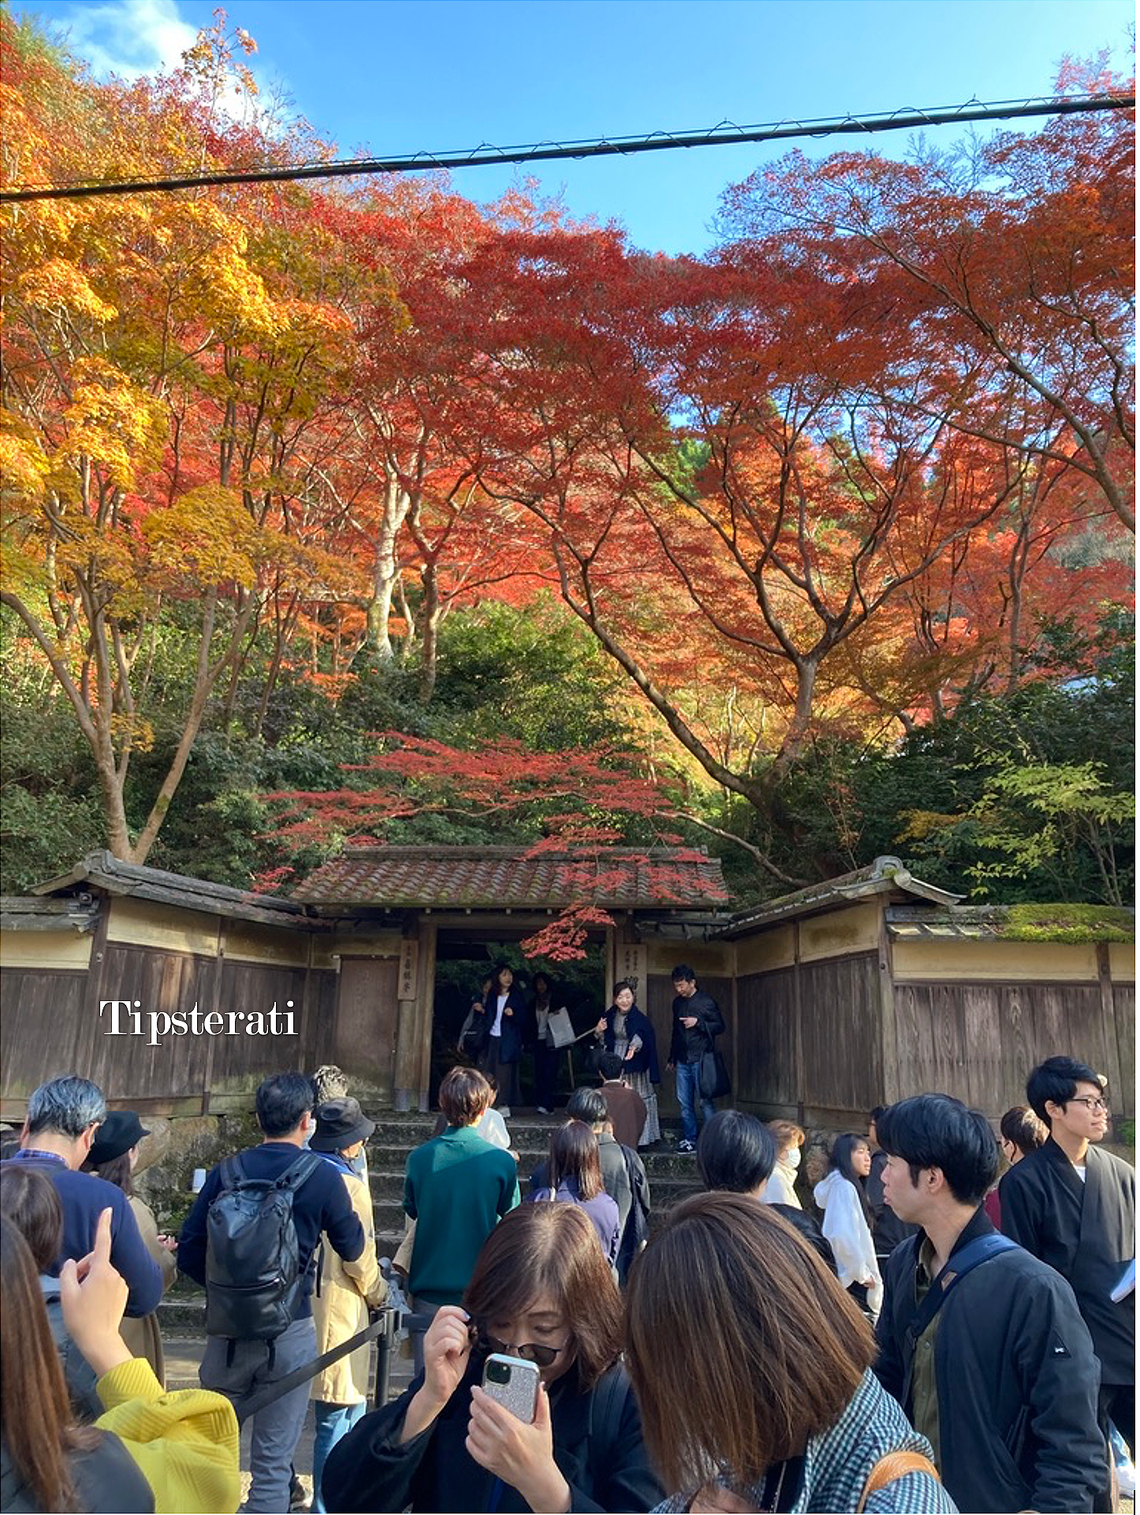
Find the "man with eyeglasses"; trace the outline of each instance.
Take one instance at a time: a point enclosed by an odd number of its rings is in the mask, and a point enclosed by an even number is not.
[[[1052,1057],[1033,1070],[1026,1085],[1027,1101],[1051,1132],[1047,1141],[1006,1173],[999,1188],[1003,1231],[1057,1271],[1071,1283],[1102,1368],[1097,1417],[1107,1437],[1109,1420],[1116,1425],[1135,1459],[1135,1292],[1115,1301],[1112,1297],[1135,1250],[1135,1172],[1117,1156],[1096,1148],[1108,1132],[1109,1111],[1104,1078],[1086,1065],[1067,1057]],[[1112,1510],[1107,1458],[1104,1483],[1094,1511]]]

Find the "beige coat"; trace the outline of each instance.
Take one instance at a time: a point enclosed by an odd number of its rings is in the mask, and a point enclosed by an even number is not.
[[[124,1317],[120,1326],[120,1332],[133,1357],[141,1357],[147,1360],[160,1384],[165,1385],[163,1348],[157,1311],[137,1318]],[[131,1196],[129,1202],[145,1246],[162,1271],[164,1293],[169,1288],[178,1272],[174,1254],[160,1245],[155,1217],[147,1204],[137,1196]]]
[[[373,1234],[373,1220],[369,1190],[359,1178],[347,1173],[343,1176],[354,1209],[364,1230],[365,1246],[360,1258],[345,1263],[324,1238],[318,1290],[313,1290],[312,1303],[318,1356],[352,1337],[367,1326],[369,1310],[382,1307],[387,1297],[387,1284],[379,1270]],[[370,1347],[368,1343],[324,1369],[312,1382],[311,1399],[342,1405],[360,1403],[370,1397],[369,1370]]]

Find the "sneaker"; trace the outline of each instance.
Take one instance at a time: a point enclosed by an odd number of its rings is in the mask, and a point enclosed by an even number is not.
[[[677,1143],[676,1150],[677,1153],[687,1155],[694,1155],[696,1151],[696,1145],[687,1139],[683,1139]]]
[[[536,1113],[543,1115],[548,1115],[552,1112],[547,1107],[541,1106],[536,1106]]]
[[[507,1106],[498,1106],[498,1113],[505,1119],[510,1119],[512,1115],[511,1107]]]

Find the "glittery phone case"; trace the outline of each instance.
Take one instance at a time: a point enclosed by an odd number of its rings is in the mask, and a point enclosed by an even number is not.
[[[534,1363],[518,1358],[501,1354],[490,1354],[484,1367],[482,1386],[486,1393],[522,1421],[530,1425],[534,1419],[541,1372]],[[504,1366],[510,1371],[507,1383],[497,1382],[487,1376],[493,1364]]]

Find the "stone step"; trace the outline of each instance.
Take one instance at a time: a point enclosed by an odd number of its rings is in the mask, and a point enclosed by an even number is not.
[[[646,1162],[646,1169],[655,1205],[675,1203],[678,1198],[702,1188],[692,1160],[683,1166],[683,1158],[672,1164]],[[387,1212],[387,1207],[402,1204],[405,1177],[403,1169],[388,1168],[380,1170],[369,1168],[370,1189],[377,1225],[381,1226],[381,1211]],[[539,1165],[540,1159],[536,1154],[532,1162],[524,1154],[519,1169],[520,1187],[525,1191],[531,1175]]]

